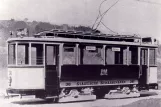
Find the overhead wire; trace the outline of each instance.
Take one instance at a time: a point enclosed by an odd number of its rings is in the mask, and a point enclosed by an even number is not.
[[[96,27],[95,29],[96,31],[101,22],[104,17],[109,10],[116,5],[119,1],[120,0],[118,0],[106,10],[101,17],[101,18]]]
[[[118,33],[112,30],[108,27],[102,22],[100,23],[106,28],[112,32],[116,34],[118,34]]]
[[[116,34],[118,34],[118,33],[114,31],[107,26],[101,21],[103,20],[100,20],[101,24],[106,28],[112,32]],[[100,8],[99,11],[99,15],[103,17],[104,17],[105,13],[106,15],[106,10],[102,15]]]
[[[99,6],[99,12],[95,21],[92,27],[92,29],[93,29],[96,31],[99,25],[101,24],[109,30],[114,33],[118,33],[112,30],[103,23],[102,21],[104,17],[110,9],[116,5],[119,1],[120,0],[118,0],[105,11],[102,13],[101,14],[101,10],[102,4],[106,1],[108,0],[103,0]],[[142,0],[136,0],[136,1],[149,3],[152,4],[161,5],[161,3],[154,2]],[[96,23],[99,18],[100,18],[99,23],[98,21],[97,26]],[[96,28],[94,29],[95,25],[96,25]]]
[[[103,0],[99,6],[99,12],[95,21],[92,27],[92,29],[93,29],[97,21],[100,17],[101,16],[100,11],[102,4],[106,1],[108,0]]]

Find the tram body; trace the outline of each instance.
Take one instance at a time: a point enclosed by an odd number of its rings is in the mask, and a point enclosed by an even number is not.
[[[122,36],[109,36],[108,40],[101,39],[100,40],[101,36],[94,38],[93,34],[84,35],[77,32],[55,31],[54,30],[49,32],[44,32],[33,37],[20,37],[12,38],[8,39],[8,76],[9,82],[7,91],[10,93],[24,94],[28,95],[33,94],[40,98],[45,98],[50,97],[59,99],[60,102],[67,101],[94,100],[97,97],[103,96],[108,98],[108,93],[119,88],[119,89],[127,92],[132,92],[132,90],[137,90],[135,93],[138,93],[138,90],[154,88],[158,87],[157,80],[157,75],[156,52],[157,46],[156,42],[144,42],[143,39],[134,38],[126,39],[126,37],[120,38]]]

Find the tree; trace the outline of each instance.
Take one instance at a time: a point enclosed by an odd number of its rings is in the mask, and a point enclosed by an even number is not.
[[[28,28],[27,24],[23,21],[17,21],[14,25],[14,30],[26,28]]]
[[[28,18],[25,18],[24,21],[27,22],[28,20]]]
[[[53,25],[49,23],[43,22],[41,22],[37,24],[35,28],[35,32],[38,33],[46,30],[50,30],[54,29],[54,25]]]
[[[89,27],[83,26],[80,25],[80,26],[74,28],[75,30],[80,31],[84,31],[84,32],[88,31],[92,31],[93,30]]]
[[[10,21],[13,22],[16,20],[12,18],[11,19]]]

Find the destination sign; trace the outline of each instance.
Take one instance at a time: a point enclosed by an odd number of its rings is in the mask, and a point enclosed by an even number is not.
[[[120,51],[120,48],[116,47],[112,47],[112,51]]]
[[[95,46],[86,46],[86,50],[92,50],[90,51],[94,50],[92,51],[96,50],[96,47]]]
[[[60,87],[74,87],[89,86],[96,86],[97,84],[97,86],[112,85],[118,85],[133,84],[138,84],[138,80],[102,80],[98,81],[66,81],[60,82]]]

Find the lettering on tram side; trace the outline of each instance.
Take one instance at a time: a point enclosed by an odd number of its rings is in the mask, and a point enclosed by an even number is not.
[[[68,82],[67,81],[66,86],[71,86],[71,84],[72,83]]]
[[[108,75],[108,70],[106,69],[101,69],[101,73],[100,74],[101,76],[106,75]]]
[[[135,80],[130,80],[130,83],[133,83],[134,81]]]
[[[61,82],[60,84],[62,87],[66,87],[79,86],[90,86],[101,85],[99,86],[104,85],[114,85],[129,84],[136,84],[139,82],[136,80],[101,80],[99,81],[72,81],[68,82],[70,81],[65,82]]]
[[[81,81],[76,83],[78,84],[76,85],[97,85],[98,83],[98,81],[87,81],[85,82]]]
[[[125,82],[127,81],[123,80],[116,81],[118,80],[114,81],[101,81],[101,84],[116,84],[127,83]]]

